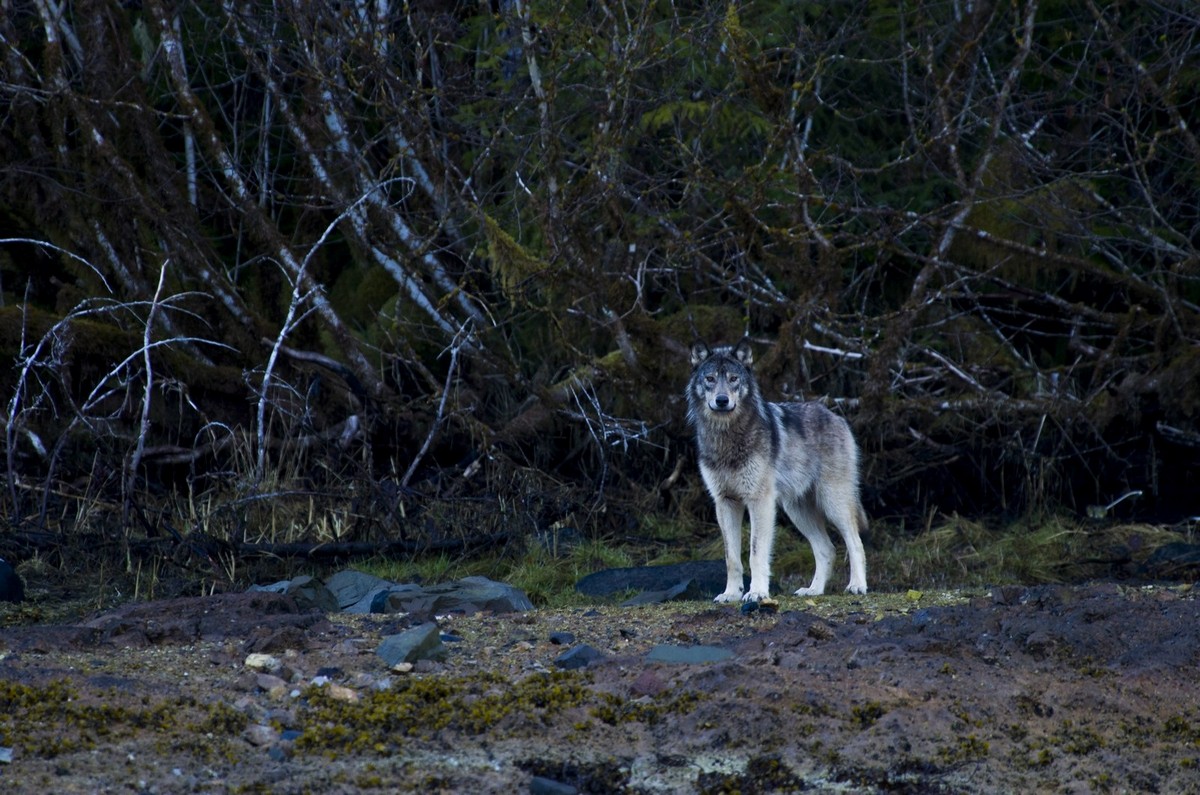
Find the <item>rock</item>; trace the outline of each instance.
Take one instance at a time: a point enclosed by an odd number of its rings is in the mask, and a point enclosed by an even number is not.
[[[347,703],[357,703],[360,699],[359,693],[351,688],[342,685],[331,683],[326,686],[326,691],[332,699]]]
[[[531,778],[530,787],[530,795],[576,795],[579,791],[577,787],[548,778],[540,776],[535,776]]]
[[[585,576],[576,583],[576,590],[585,595],[601,597],[632,589],[644,591],[667,591],[686,580],[690,580],[697,598],[711,598],[724,591],[726,576],[724,560],[708,560],[666,565],[607,569]]]
[[[246,592],[263,592],[291,595],[301,609],[318,609],[324,612],[338,612],[340,607],[336,596],[322,583],[311,576],[303,575],[290,580],[285,580],[266,585],[252,585]]]
[[[326,588],[332,593],[338,603],[339,609],[354,612],[349,609],[361,602],[365,596],[386,587],[394,587],[394,584],[382,578],[352,569],[348,569],[335,573],[325,583]]]
[[[522,591],[510,585],[479,576],[473,576],[450,582],[424,587],[410,584],[382,586],[370,592],[346,611],[354,613],[406,613],[429,617],[457,611],[471,613],[486,610],[496,613],[523,612],[533,609],[533,605]]]
[[[604,657],[603,653],[587,644],[584,644],[573,648],[556,658],[553,664],[557,667],[564,670],[575,670],[583,668]]]
[[[245,659],[244,666],[253,670],[269,673],[277,673],[282,670],[283,666],[282,662],[277,658],[269,654],[259,653],[251,653]]]
[[[438,625],[434,622],[428,622],[399,634],[386,636],[377,649],[377,653],[390,668],[402,663],[415,663],[420,660],[440,660],[445,659],[447,652],[441,641]]]
[[[271,745],[277,742],[279,738],[279,733],[271,726],[259,724],[252,724],[246,728],[243,735],[250,744],[261,747]]]
[[[247,592],[262,593],[276,593],[281,594],[285,593],[287,588],[290,584],[290,580],[282,580],[266,585],[261,585],[255,584],[247,588]]]
[[[666,644],[660,644],[651,649],[646,658],[647,662],[659,662],[671,664],[702,664],[723,661],[734,657],[733,651],[718,647],[701,645],[681,646]]]
[[[360,603],[355,605],[350,612],[409,612],[410,599],[414,598],[421,590],[420,586],[410,585],[397,585],[393,584],[367,594]],[[408,593],[408,599],[403,595]]]
[[[575,637],[572,633],[559,631],[550,633],[549,638],[550,643],[557,645],[564,645],[568,646],[575,642]]]
[[[380,613],[394,613],[403,612],[401,601],[388,602],[391,593],[420,590],[418,585],[401,585],[384,581],[384,583],[367,592],[356,602],[345,608],[344,612],[357,614]]]
[[[281,677],[268,673],[259,673],[255,679],[255,686],[259,689],[270,693],[273,695],[282,695],[287,689],[287,682]]]
[[[17,603],[24,600],[24,583],[11,564],[0,558],[0,601],[5,601]]]
[[[452,582],[423,588],[422,593],[435,597],[433,609],[440,613],[453,611],[461,606],[470,605],[496,613],[525,612],[533,609],[533,604],[522,591],[510,585],[492,580],[482,576],[471,576]]]
[[[697,600],[706,598],[704,593],[698,588],[693,586],[693,579],[687,578],[665,590],[643,591],[637,595],[621,603],[624,606],[634,606],[648,604],[654,604],[678,600]]]
[[[309,606],[317,608],[324,612],[339,612],[340,606],[337,597],[320,581],[305,575],[293,579],[283,593],[293,596],[301,608]]]

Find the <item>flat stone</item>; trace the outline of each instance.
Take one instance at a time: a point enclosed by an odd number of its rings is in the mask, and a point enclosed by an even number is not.
[[[534,776],[531,780],[529,789],[530,795],[575,795],[579,792],[578,788],[568,784],[544,777],[538,776]]]
[[[696,598],[712,598],[724,591],[727,577],[724,560],[706,560],[664,565],[606,569],[585,576],[576,583],[576,590],[585,595],[602,597],[628,590],[651,591],[666,591],[689,579]]]
[[[700,664],[717,662],[730,659],[735,655],[728,649],[718,647],[701,645],[683,646],[664,644],[653,647],[645,659],[650,662],[658,662],[672,664]]]
[[[604,657],[603,653],[586,644],[575,647],[565,652],[554,660],[553,664],[557,667],[564,670],[575,670],[583,668]]]
[[[662,603],[677,600],[702,599],[707,597],[700,589],[693,586],[693,580],[688,578],[665,590],[643,591],[635,596],[621,603],[624,606],[633,606]]]
[[[347,569],[334,574],[326,580],[325,586],[335,597],[341,610],[346,610],[360,602],[366,595],[381,588],[396,585],[382,578],[352,569]]]

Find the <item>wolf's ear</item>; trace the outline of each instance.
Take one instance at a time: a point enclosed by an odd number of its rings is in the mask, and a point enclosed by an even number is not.
[[[712,354],[709,348],[704,342],[695,342],[690,349],[690,360],[692,367],[696,366],[708,358]]]
[[[743,364],[748,366],[752,364],[752,350],[748,339],[744,338],[736,345],[733,351],[734,357]]]

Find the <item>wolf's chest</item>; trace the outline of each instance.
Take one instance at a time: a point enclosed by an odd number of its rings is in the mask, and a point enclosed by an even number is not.
[[[761,455],[749,455],[736,462],[702,461],[700,467],[703,478],[710,492],[714,497],[747,501],[764,495],[774,490],[774,469],[768,456]]]

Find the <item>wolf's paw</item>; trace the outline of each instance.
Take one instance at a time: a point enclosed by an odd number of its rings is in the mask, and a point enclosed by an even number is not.
[[[825,589],[821,588],[806,587],[798,589],[794,592],[794,595],[799,596],[818,596],[823,595]]]
[[[769,598],[768,592],[764,590],[754,590],[752,589],[744,594],[741,598],[743,602],[760,602]]]
[[[713,601],[716,603],[727,603],[740,601],[743,597],[740,591],[727,591],[715,597]]]
[[[855,583],[851,582],[846,588],[846,592],[852,594],[865,594],[867,591],[867,586],[863,583]]]

